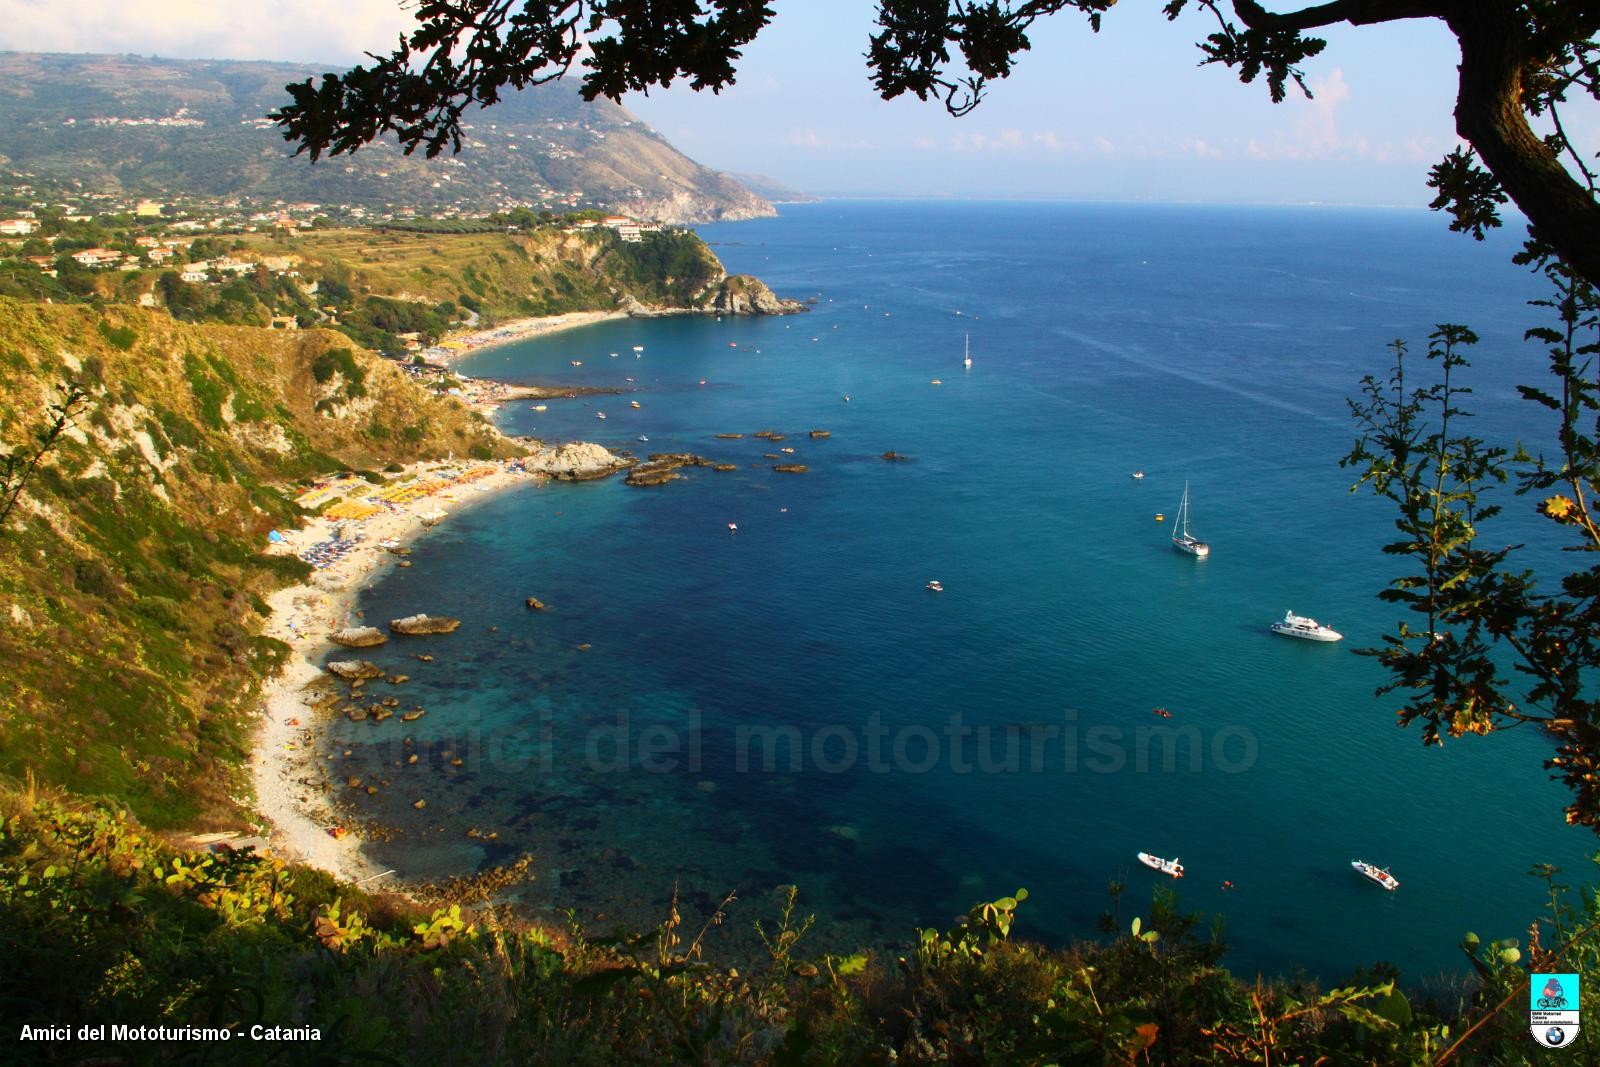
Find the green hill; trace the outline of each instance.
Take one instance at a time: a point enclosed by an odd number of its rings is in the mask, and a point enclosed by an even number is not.
[[[84,190],[147,196],[197,195],[274,201],[354,204],[394,208],[486,210],[523,204],[558,209],[596,207],[664,221],[692,222],[771,215],[771,205],[732,178],[691,161],[624,108],[609,102],[583,103],[573,85],[560,82],[528,89],[470,117],[469,144],[459,156],[426,160],[380,142],[354,155],[316,163],[295,157],[265,115],[288,101],[284,85],[323,73],[306,65],[258,62],[170,60],[132,56],[0,53],[0,164],[49,181],[80,183]]]
[[[517,448],[468,410],[417,385],[396,366],[357,350],[339,333],[180,324],[154,310],[30,304],[0,299],[0,449],[22,447],[68,379],[89,391],[89,409],[42,467],[0,537],[0,657],[6,681],[0,688],[0,774],[117,798],[155,826],[195,821],[230,808],[248,741],[255,688],[284,647],[256,635],[265,609],[261,594],[307,572],[301,561],[260,552],[270,529],[294,521],[288,492],[297,480],[340,469],[380,469],[394,459],[442,458],[449,454],[511,455]]]

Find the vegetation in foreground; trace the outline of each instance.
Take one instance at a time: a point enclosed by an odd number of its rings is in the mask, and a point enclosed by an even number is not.
[[[767,958],[746,973],[704,964],[700,951],[732,913],[728,900],[711,916],[666,915],[658,928],[633,937],[593,940],[576,929],[559,935],[503,921],[492,907],[424,910],[394,898],[374,898],[315,873],[251,853],[175,852],[124,812],[108,805],[72,803],[25,788],[0,795],[0,1029],[13,1039],[24,1027],[89,1023],[137,1027],[286,1028],[262,1040],[19,1043],[11,1062],[71,1062],[114,1054],[126,1062],[889,1064],[1271,1064],[1523,1063],[1535,1060],[1521,1012],[1527,973],[1518,962],[1550,966],[1553,947],[1567,947],[1564,964],[1583,973],[1587,1004],[1600,978],[1600,943],[1588,933],[1600,918],[1595,892],[1571,893],[1547,870],[1551,904],[1529,943],[1462,941],[1478,976],[1460,987],[1407,994],[1393,969],[1380,964],[1331,990],[1306,981],[1241,981],[1219,965],[1223,941],[1159,890],[1146,916],[1112,920],[1106,939],[1060,951],[1016,942],[1009,935],[1026,893],[979,905],[954,929],[918,931],[898,958],[807,955],[806,929],[793,891],[777,923],[758,927]],[[1590,1061],[1600,1040],[1586,1027],[1578,1039]]]

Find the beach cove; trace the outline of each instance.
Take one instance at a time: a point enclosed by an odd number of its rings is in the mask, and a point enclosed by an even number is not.
[[[1155,886],[1135,852],[1181,857],[1183,904],[1225,917],[1236,962],[1272,971],[1300,964],[1331,975],[1381,957],[1422,975],[1453,967],[1462,930],[1498,937],[1524,929],[1540,890],[1524,873],[1536,861],[1582,866],[1588,840],[1559,823],[1559,790],[1541,777],[1538,738],[1516,735],[1425,750],[1372,694],[1379,676],[1349,649],[1374,644],[1393,616],[1378,600],[1387,516],[1355,496],[1333,460],[1350,442],[1343,402],[1395,336],[1424,337],[1436,319],[1470,322],[1486,339],[1475,358],[1481,430],[1528,435],[1527,417],[1515,396],[1527,279],[1493,272],[1423,214],[1003,205],[809,205],[774,221],[706,229],[733,269],[757,271],[784,294],[819,294],[814,314],[794,319],[618,321],[472,355],[462,373],[516,383],[629,390],[638,410],[599,397],[499,410],[506,432],[704,456],[735,471],[688,470],[671,485],[634,489],[614,479],[545,493],[500,494],[415,546],[413,568],[394,571],[360,597],[370,620],[434,611],[465,620],[406,693],[431,711],[407,731],[435,757],[421,788],[340,795],[393,836],[366,849],[373,862],[426,882],[535,855],[534,880],[515,894],[529,913],[555,922],[568,907],[600,930],[656,922],[677,884],[696,908],[737,890],[753,915],[790,882],[819,916],[818,949],[901,945],[915,926],[945,923],[976,900],[1029,887],[1018,931],[1054,942],[1093,935],[1113,879],[1139,908]],[[362,780],[392,775],[400,725],[337,724],[322,743]],[[1283,640],[1265,629],[1291,607],[1348,635],[1334,648]],[[1172,553],[1166,524],[1188,480],[1206,562]],[[1350,871],[1353,858],[1391,866],[1403,888],[1385,895]],[[1500,816],[1465,803],[1486,779],[1497,782]],[[405,666],[393,643],[371,657],[389,672]],[[975,366],[959,365],[968,333]]]

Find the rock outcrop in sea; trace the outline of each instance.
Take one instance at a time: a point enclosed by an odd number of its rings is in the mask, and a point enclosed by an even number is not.
[[[630,465],[628,460],[616,455],[600,445],[586,442],[574,442],[536,450],[525,461],[526,469],[531,472],[544,473],[558,480],[574,481],[591,480],[605,477]]]
[[[347,661],[334,661],[326,664],[326,670],[338,678],[348,681],[356,681],[384,677],[384,670],[368,660],[349,660]]]
[[[375,627],[365,626],[345,628],[329,634],[329,640],[336,644],[346,647],[357,648],[371,647],[384,644],[388,639],[386,635]]]
[[[462,624],[459,619],[442,616],[432,616],[422,613],[393,620],[389,624],[391,631],[404,635],[419,635],[442,634],[454,632]]]

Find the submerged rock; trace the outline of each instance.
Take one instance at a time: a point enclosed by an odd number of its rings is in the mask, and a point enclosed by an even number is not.
[[[910,457],[904,455],[894,451],[889,451],[882,454],[881,459],[892,462],[900,462],[909,461]]]
[[[831,437],[831,431],[820,429],[813,429],[808,432],[811,439],[822,439]]]
[[[341,629],[329,635],[329,640],[344,647],[361,648],[382,645],[388,640],[387,636],[375,627],[364,626]]]
[[[449,633],[455,631],[461,624],[459,619],[441,616],[431,616],[419,613],[415,615],[393,620],[388,624],[393,632],[405,635],[424,635]]]
[[[547,610],[547,605],[536,597],[529,596],[525,601],[525,606],[530,609],[541,611]]]
[[[790,473],[806,473],[809,469],[807,465],[790,463],[791,464],[775,464],[772,468],[775,472]]]

